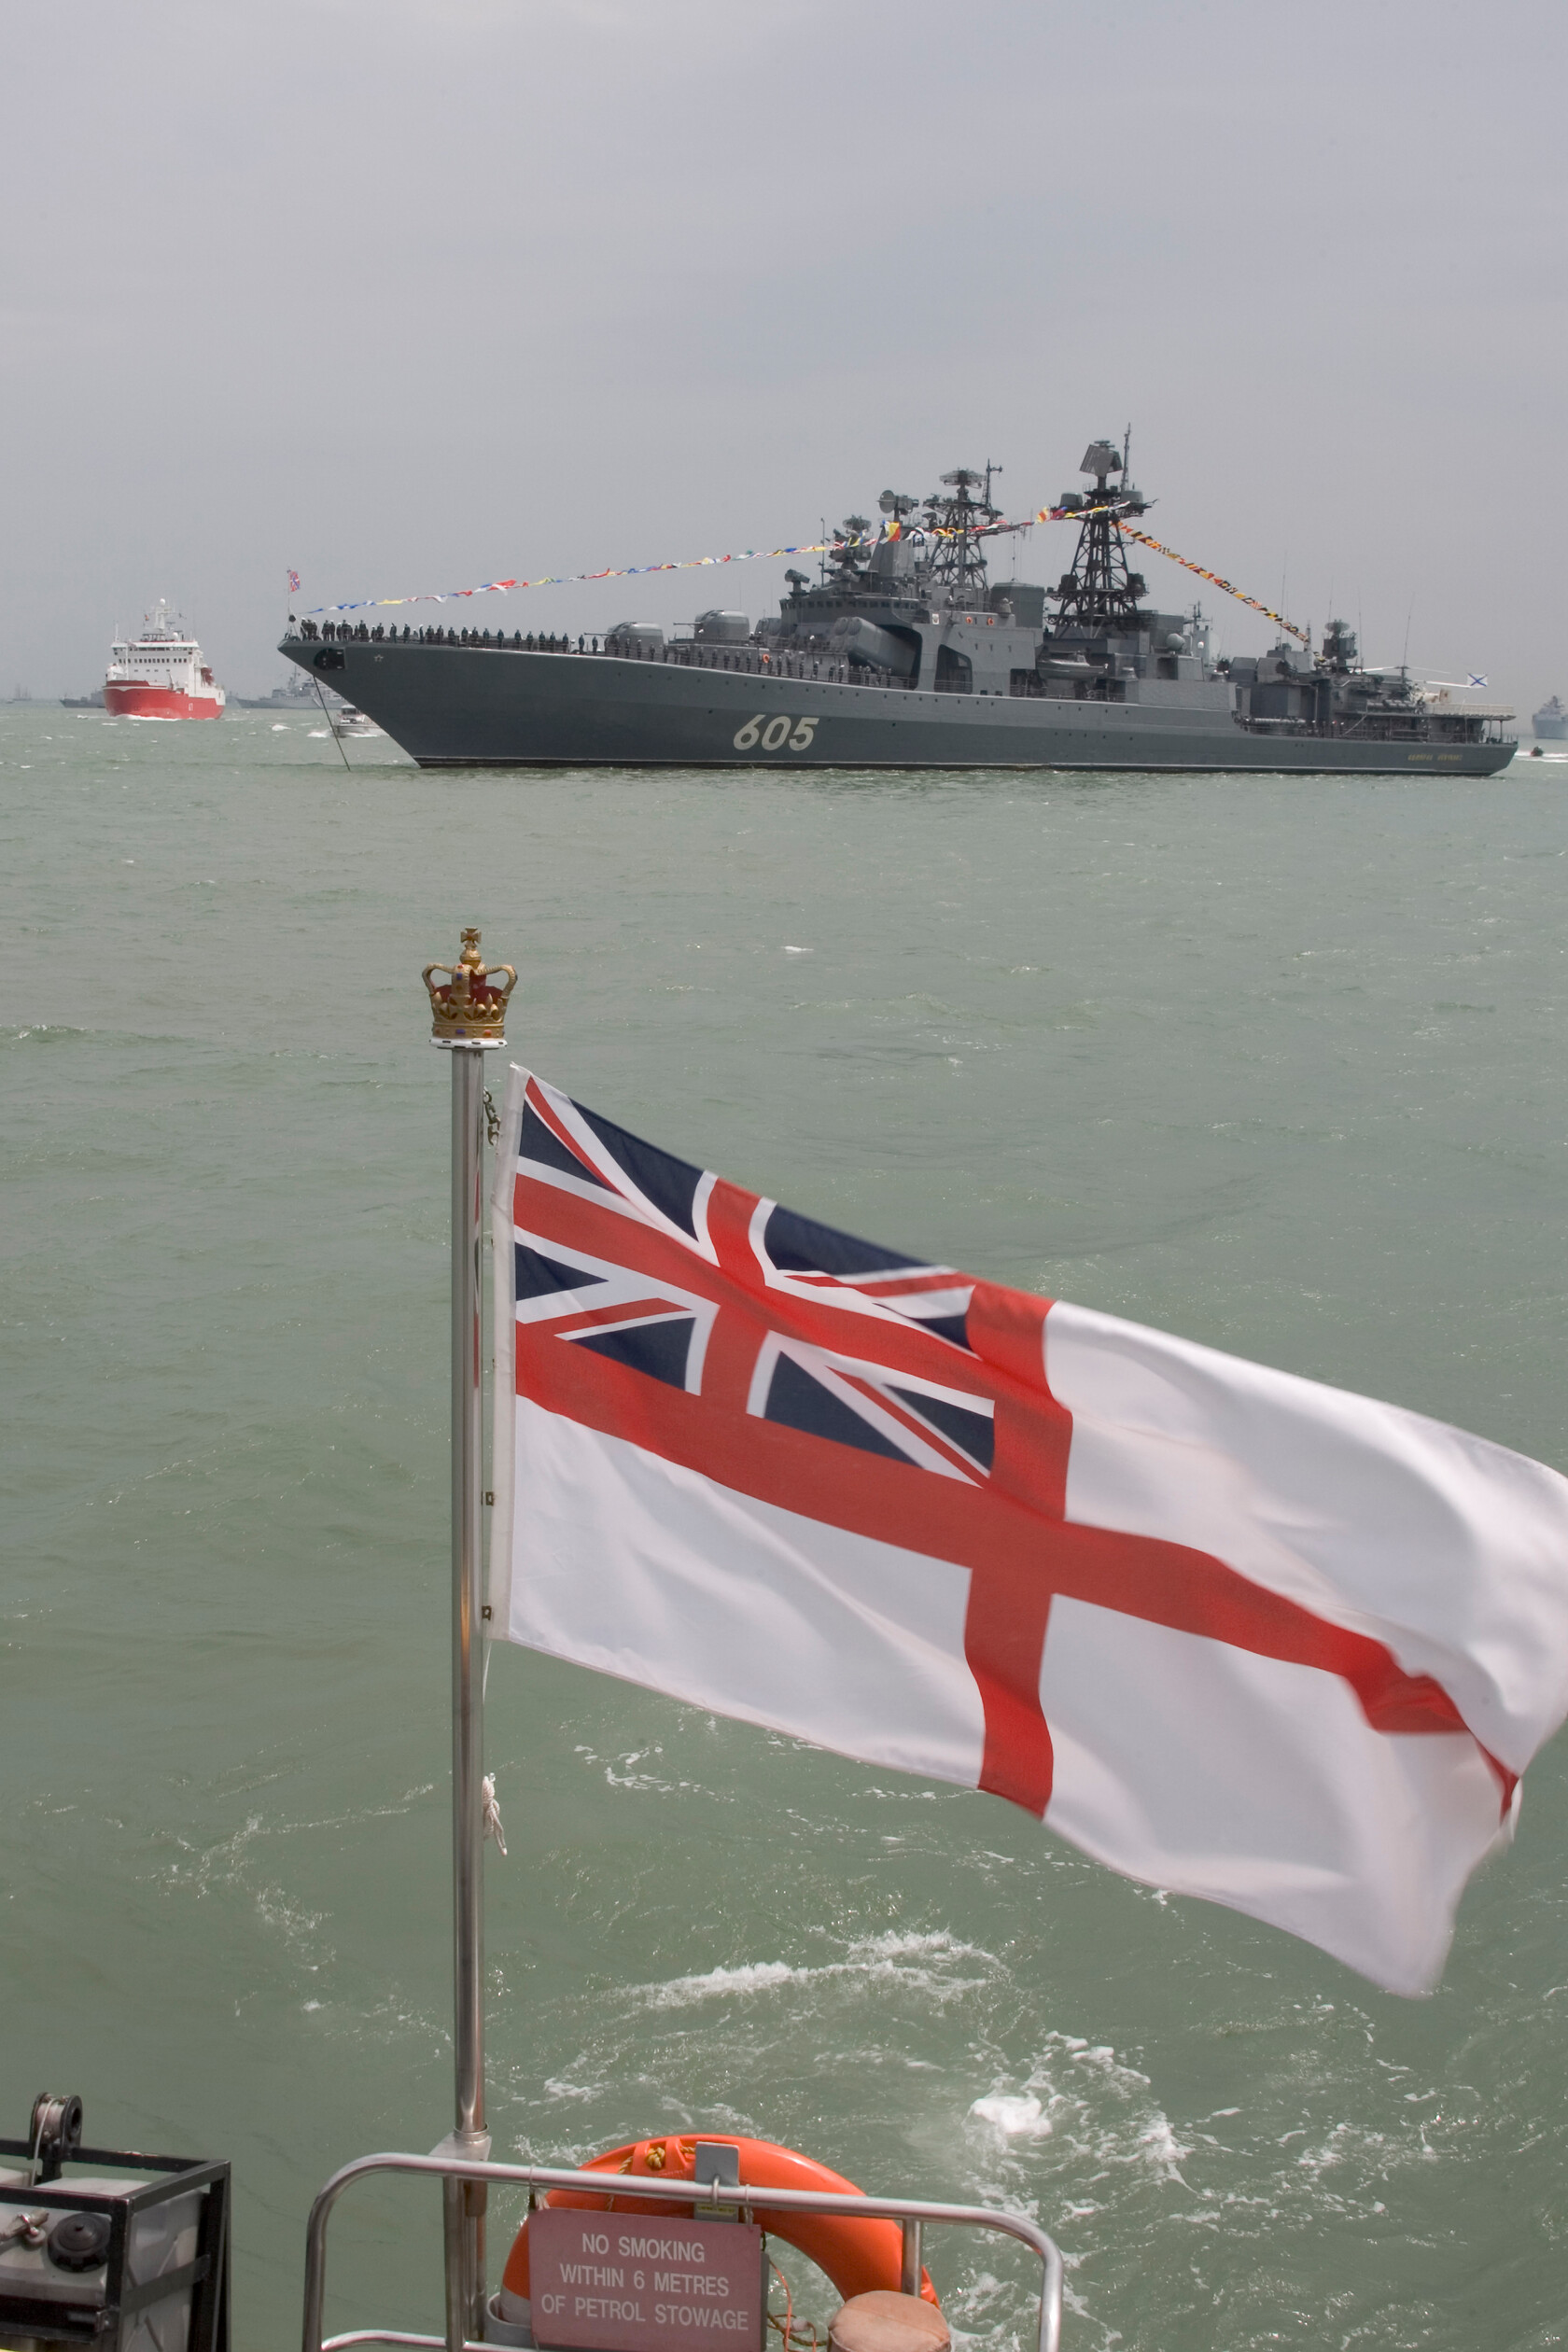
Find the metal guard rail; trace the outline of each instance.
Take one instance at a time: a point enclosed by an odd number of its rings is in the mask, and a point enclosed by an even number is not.
[[[348,2352],[349,2347],[373,2344],[413,2348],[423,2352],[496,2352],[496,2346],[446,2337],[389,2331],[361,2330],[323,2340],[327,2227],[333,2206],[349,2183],[376,2173],[405,2173],[542,2191],[566,2190],[613,2199],[618,2195],[712,2209],[716,2205],[758,2213],[791,2210],[857,2218],[887,2218],[903,2224],[905,2275],[919,2275],[921,2225],[929,2223],[986,2230],[1009,2235],[1031,2248],[1043,2262],[1038,2352],[1058,2352],[1063,2275],[1061,2255],[1048,2233],[1020,2217],[989,2208],[805,2190],[759,2189],[745,2184],[679,2181],[637,2175],[634,2186],[615,2191],[604,2173],[387,2152],[362,2157],[331,2176],[314,2200],[307,2229],[302,2352]]]

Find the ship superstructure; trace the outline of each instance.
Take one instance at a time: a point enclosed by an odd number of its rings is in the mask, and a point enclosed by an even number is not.
[[[1090,444],[1082,466],[1093,487],[1064,495],[1054,514],[1080,520],[1072,562],[1055,587],[988,577],[991,543],[1014,531],[991,498],[996,467],[954,469],[928,498],[885,490],[877,526],[857,513],[841,525],[815,579],[791,569],[777,614],[753,627],[744,612],[707,611],[684,632],[648,623],[623,623],[600,641],[335,622],[292,623],[280,650],[350,698],[422,763],[1132,768],[1495,772],[1514,755],[1505,709],[1431,699],[1404,671],[1365,671],[1347,625],[1332,621],[1316,653],[1305,630],[1257,655],[1216,661],[1203,609],[1155,610],[1127,551],[1149,503],[1128,480],[1129,449],[1104,438]]]
[[[228,699],[198,645],[161,599],[139,635],[113,643],[104,690],[105,707],[114,715],[163,720],[215,718],[222,716]]]
[[[1568,737],[1568,709],[1558,695],[1554,694],[1533,716],[1533,731],[1537,740],[1561,741]]]

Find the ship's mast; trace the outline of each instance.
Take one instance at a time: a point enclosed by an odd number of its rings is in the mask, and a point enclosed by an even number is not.
[[[999,510],[990,502],[990,481],[1001,469],[988,461],[984,473],[961,467],[941,478],[949,497],[937,492],[925,501],[925,524],[934,537],[925,568],[930,587],[946,590],[950,602],[985,601],[987,569],[982,535],[985,527],[1000,519]]]
[[[1130,426],[1121,454],[1109,440],[1097,441],[1086,451],[1080,469],[1095,478],[1071,568],[1050,594],[1060,602],[1057,628],[1068,625],[1093,634],[1137,623],[1139,600],[1145,594],[1145,581],[1129,567],[1119,517],[1144,513],[1146,505],[1126,476],[1130,442]],[[1122,477],[1120,488],[1113,489],[1110,479],[1113,472]]]

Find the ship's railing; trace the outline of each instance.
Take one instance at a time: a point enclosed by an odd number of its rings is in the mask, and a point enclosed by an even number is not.
[[[1245,731],[1262,735],[1374,743],[1472,745],[1493,744],[1511,739],[1503,735],[1503,721],[1514,716],[1513,712],[1427,709],[1364,713],[1325,721],[1309,719],[1237,714],[1237,724]]]
[[[605,649],[611,657],[799,682],[819,682],[880,688],[911,683],[885,669],[821,654],[746,647],[727,649],[678,640],[662,647],[638,647],[635,642],[610,641]]]
[[[360,2158],[337,2171],[316,2194],[307,2226],[302,2352],[348,2352],[348,2347],[373,2344],[414,2348],[418,2352],[496,2352],[496,2346],[466,2343],[454,2299],[448,2299],[448,2331],[443,2337],[372,2328],[325,2338],[323,2334],[328,2224],[337,2201],[352,2183],[377,2174],[402,2173],[545,2191],[559,2190],[590,2193],[600,2200],[616,2194],[708,2210],[717,2205],[738,2209],[741,2218],[787,2211],[899,2220],[903,2233],[902,2275],[904,2292],[918,2292],[922,2262],[922,2233],[927,2225],[985,2231],[1010,2236],[1030,2249],[1043,2264],[1036,2352],[1058,2352],[1063,2275],[1062,2256],[1048,2233],[1023,2217],[997,2209],[906,2199],[756,2187],[741,2182],[694,2183],[637,2175],[634,2186],[616,2188],[617,2175],[475,2161],[455,2156],[381,2153]]]
[[[436,627],[405,633],[360,624],[325,623],[294,627],[287,636],[309,642],[408,645],[470,651],[522,652],[573,656],[584,655],[784,679],[882,688],[912,683],[890,671],[825,654],[759,647],[754,644],[727,647],[683,639],[659,644],[610,635],[603,639],[544,634],[459,632]]]

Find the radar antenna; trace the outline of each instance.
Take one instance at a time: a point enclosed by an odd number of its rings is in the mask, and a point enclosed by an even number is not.
[[[1093,477],[1096,484],[1086,501],[1074,497],[1070,503],[1086,507],[1072,566],[1050,595],[1059,605],[1057,627],[1070,623],[1092,634],[1137,623],[1139,600],[1146,592],[1146,582],[1129,567],[1119,518],[1143,514],[1147,506],[1127,477],[1131,428],[1129,425],[1121,453],[1108,438],[1091,442],[1081,463],[1081,471]],[[1110,479],[1113,473],[1122,476],[1119,488],[1112,488]]]
[[[840,583],[853,583],[862,573],[867,554],[867,536],[871,528],[869,518],[856,513],[845,518],[833,539],[825,560],[837,567],[837,578]]]
[[[990,499],[990,478],[1001,469],[988,462],[985,473],[962,467],[942,476],[942,489],[926,498],[924,521],[934,540],[926,566],[926,579],[932,589],[945,588],[950,602],[983,605],[987,587],[987,567],[983,540],[987,530],[1001,518]]]

